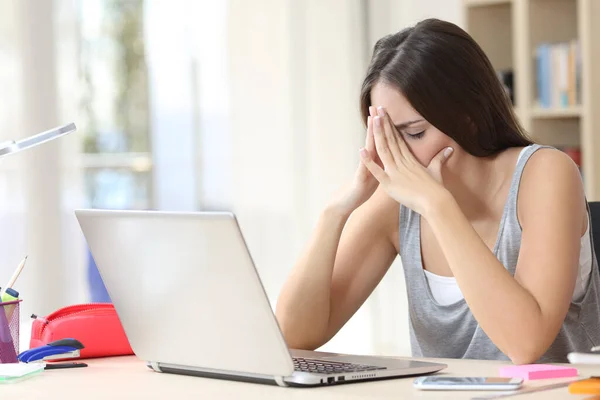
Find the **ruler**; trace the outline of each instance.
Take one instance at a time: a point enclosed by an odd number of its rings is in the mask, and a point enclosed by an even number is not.
[[[501,393],[493,393],[493,394],[474,397],[470,400],[482,400],[497,399],[516,396],[524,394],[529,394],[531,393],[557,389],[559,388],[568,387],[572,383],[578,381],[577,380],[573,381],[551,384],[551,385],[540,386],[522,389],[517,391],[513,391]]]

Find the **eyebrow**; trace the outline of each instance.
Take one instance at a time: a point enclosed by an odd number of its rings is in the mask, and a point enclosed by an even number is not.
[[[394,125],[397,130],[401,130],[410,126],[416,123],[424,121],[423,119],[417,119],[419,120],[415,120],[409,121],[399,124]]]

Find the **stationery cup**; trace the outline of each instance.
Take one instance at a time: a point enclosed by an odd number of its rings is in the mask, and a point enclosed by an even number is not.
[[[18,362],[17,356],[19,353],[19,314],[20,300],[0,303],[0,363],[14,363]]]

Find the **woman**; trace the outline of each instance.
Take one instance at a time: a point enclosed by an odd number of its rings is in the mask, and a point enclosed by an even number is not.
[[[413,356],[512,360],[515,364],[564,361],[570,351],[586,351],[600,343],[600,278],[596,259],[591,246],[590,220],[579,170],[567,155],[557,150],[532,144],[518,123],[509,100],[486,55],[468,34],[451,23],[430,19],[378,41],[361,92],[361,110],[367,126],[366,145],[360,152],[361,161],[352,184],[323,210],[308,248],[293,269],[277,303],[277,317],[290,348],[316,349],[333,337],[368,297],[399,253],[404,267],[409,306],[411,343]]]

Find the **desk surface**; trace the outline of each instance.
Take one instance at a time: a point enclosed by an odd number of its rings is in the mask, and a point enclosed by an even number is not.
[[[72,369],[44,371],[39,375],[18,383],[0,385],[0,392],[3,398],[23,400],[49,398],[74,399],[105,399],[109,398],[128,399],[217,399],[258,399],[262,400],[275,399],[406,399],[468,399],[485,392],[428,392],[415,390],[412,386],[412,378],[397,379],[313,388],[282,388],[275,386],[219,380],[154,372],[147,368],[143,362],[132,356],[87,360],[89,367]],[[449,365],[442,373],[457,376],[497,376],[499,367],[506,363],[490,361],[455,360],[438,360]],[[519,399],[589,399],[590,396],[569,395],[567,387],[558,389],[513,397]],[[581,377],[585,377],[600,373],[599,367],[577,366]],[[526,383],[524,387],[541,386],[570,380],[545,380]]]

